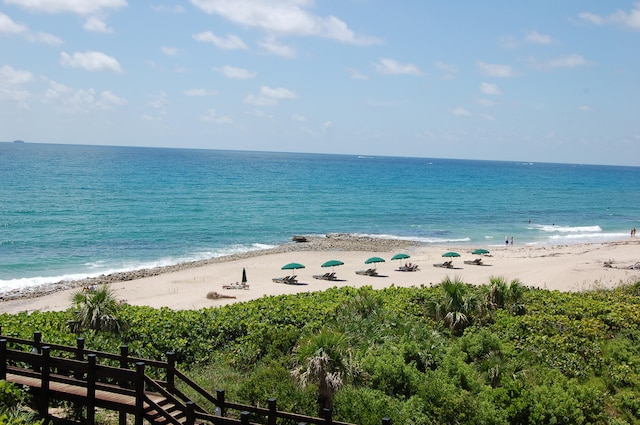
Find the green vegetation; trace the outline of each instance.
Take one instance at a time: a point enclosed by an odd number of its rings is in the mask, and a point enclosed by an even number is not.
[[[112,290],[108,286],[104,285],[96,289],[84,289],[73,294],[73,302],[75,306],[73,310],[74,318],[72,331],[78,332],[88,328],[100,331],[120,332],[124,326],[118,316],[119,304]]]
[[[45,420],[37,420],[33,411],[28,410],[24,408],[27,398],[26,394],[19,388],[15,385],[5,380],[0,380],[0,425],[26,425],[33,424],[42,425]]]
[[[78,319],[78,304],[63,312],[42,312],[0,315],[3,334],[30,339],[34,331],[41,331],[46,342],[73,345],[78,334],[85,338],[87,348],[117,353],[121,344],[127,344],[133,356],[163,359],[168,351],[176,352],[180,368],[207,390],[225,389],[227,400],[265,406],[269,397],[277,398],[278,409],[315,416],[324,407],[332,407],[334,419],[365,425],[380,425],[382,417],[390,417],[394,424],[640,424],[640,282],[615,289],[570,293],[525,288],[520,282],[494,278],[486,285],[472,286],[456,278],[431,287],[374,289],[334,288],[322,292],[272,297],[216,308],[178,311],[123,305],[110,314],[125,326],[117,333],[83,325],[76,335],[70,332],[67,324]]]

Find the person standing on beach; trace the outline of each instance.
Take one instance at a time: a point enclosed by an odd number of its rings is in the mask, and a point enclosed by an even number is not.
[[[511,236],[510,241],[510,245],[513,246],[514,240],[513,236]]]
[[[505,246],[508,247],[509,245],[509,237],[507,236],[505,236]]]

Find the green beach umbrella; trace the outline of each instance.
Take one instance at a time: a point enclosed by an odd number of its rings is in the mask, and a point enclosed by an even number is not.
[[[411,257],[407,254],[404,253],[400,253],[395,255],[390,259],[392,260],[396,260],[407,259]]]
[[[299,263],[289,263],[281,267],[282,270],[290,270],[301,269],[305,268],[305,266]]]
[[[442,253],[442,257],[461,257],[459,256],[461,255],[456,252],[455,252],[449,251],[451,252],[447,252],[443,254]]]
[[[385,262],[385,260],[379,257],[371,257],[365,261],[365,264],[368,264]]]
[[[474,249],[476,250],[472,251],[472,254],[477,255],[481,255],[488,254],[491,252],[485,249]]]
[[[321,267],[332,267],[339,266],[344,264],[342,261],[338,260],[329,260],[321,265]]]
[[[321,267],[332,267],[332,271],[333,271],[335,266],[339,266],[344,264],[342,261],[338,260],[329,260],[321,265]]]

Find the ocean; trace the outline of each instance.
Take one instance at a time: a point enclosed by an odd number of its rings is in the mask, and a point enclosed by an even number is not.
[[[332,233],[351,233],[386,238],[404,238],[430,244],[492,248],[503,245],[506,236],[513,237],[515,244],[565,244],[623,240],[630,237],[630,229],[640,226],[640,167],[460,160],[448,159],[182,149],[18,143],[0,143],[0,293],[21,288],[112,273],[168,265],[266,248],[289,242],[293,235],[320,235]]]

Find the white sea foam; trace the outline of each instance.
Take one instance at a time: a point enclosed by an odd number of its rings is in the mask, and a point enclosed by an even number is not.
[[[165,257],[153,261],[141,262],[132,261],[130,262],[124,262],[118,265],[112,264],[110,265],[103,261],[98,261],[84,264],[87,268],[87,272],[82,274],[80,273],[51,276],[41,276],[26,278],[0,280],[0,294],[6,293],[16,290],[26,290],[33,288],[56,284],[62,282],[68,282],[118,273],[124,273],[138,270],[151,269],[159,267],[166,267],[180,264],[243,253],[253,251],[267,249],[275,247],[275,245],[260,244],[256,243],[250,246],[242,245],[235,245],[223,248],[213,251],[201,251],[188,256],[178,257]]]
[[[551,224],[552,225],[540,225],[533,227],[545,232],[564,233],[589,233],[600,232],[602,231],[601,227],[597,225],[589,226],[563,226]]]

